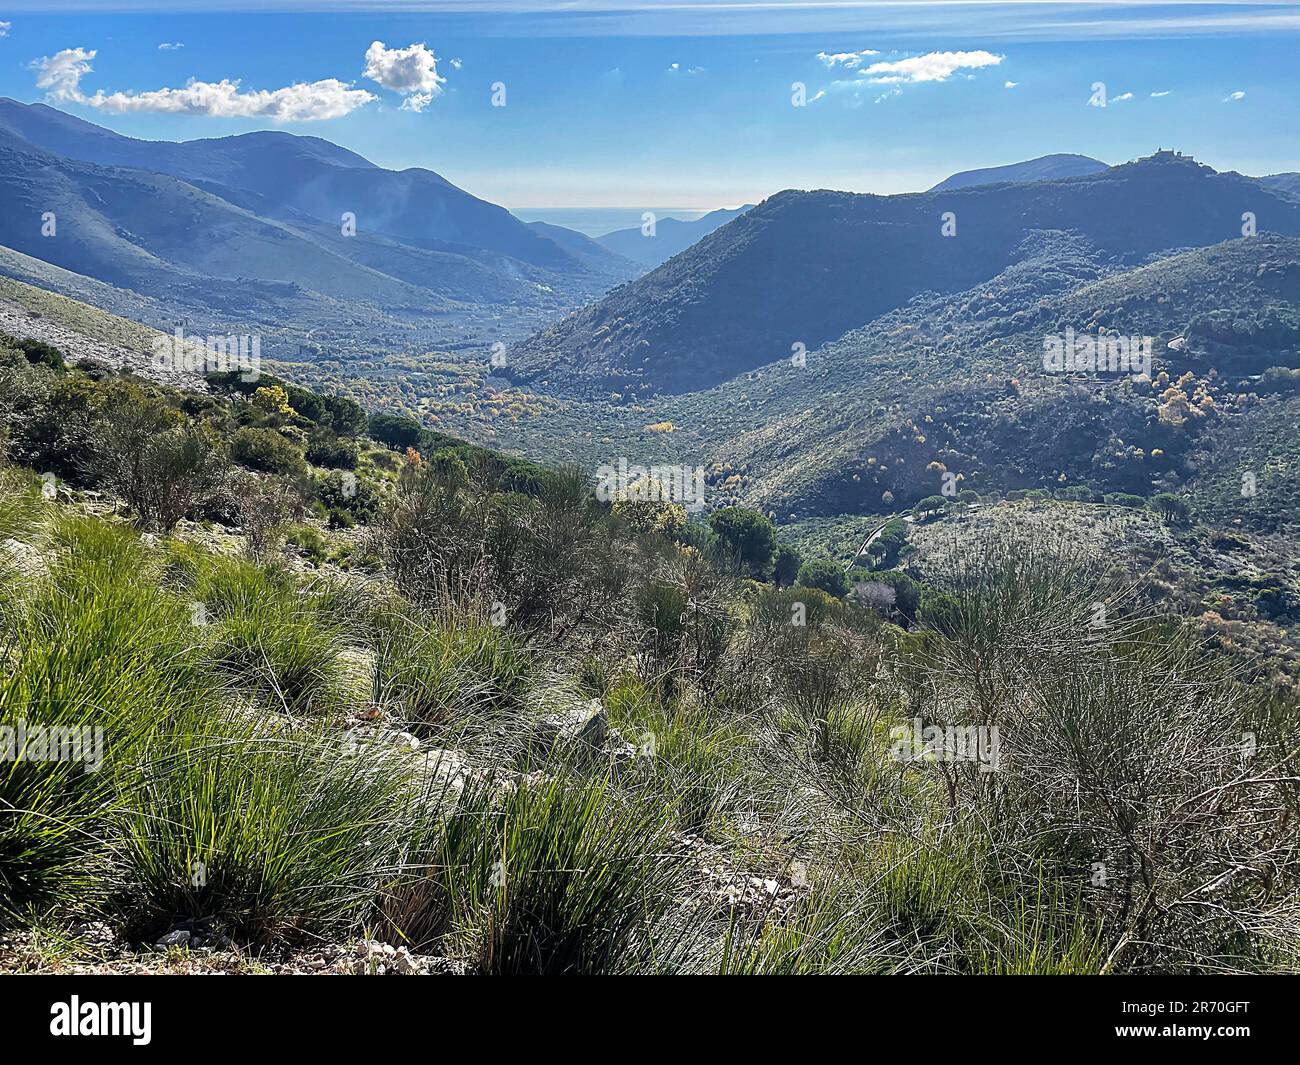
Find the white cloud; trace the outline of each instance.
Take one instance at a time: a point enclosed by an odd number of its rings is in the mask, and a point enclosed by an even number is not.
[[[912,84],[947,81],[955,72],[999,65],[1005,57],[982,50],[970,51],[933,52],[900,60],[876,62],[863,69],[862,75],[874,84]]]
[[[1171,90],[1163,90],[1161,91],[1154,91],[1150,93],[1150,98],[1162,98],[1171,94]]]
[[[226,79],[215,83],[191,80],[182,88],[167,88],[137,93],[98,93],[79,102],[115,113],[154,112],[206,115],[216,117],[268,118],[278,121],[307,121],[340,118],[376,98],[369,91],[355,89],[335,78],[297,84],[274,90],[239,91],[240,81]]]
[[[1225,98],[1223,102],[1231,102],[1238,101],[1244,98],[1246,94],[1244,91],[1237,90],[1231,93]]]
[[[1116,96],[1111,99],[1112,103],[1130,100],[1134,98],[1134,94],[1131,92],[1125,92]]]
[[[1007,80],[1004,84],[1004,89],[1013,89],[1018,87],[1019,83],[1011,80]]]
[[[35,61],[30,65],[37,73],[36,86],[58,102],[71,102],[115,113],[152,112],[203,115],[217,117],[266,118],[278,121],[307,121],[341,117],[377,98],[366,90],[355,89],[335,78],[298,84],[274,90],[240,91],[240,81],[227,79],[214,83],[191,79],[184,87],[145,91],[84,94],[79,86],[82,78],[91,72],[96,51],[75,47]]]
[[[433,98],[442,93],[442,85],[448,80],[437,73],[437,57],[424,43],[415,43],[403,48],[388,49],[383,42],[374,41],[366,51],[363,75],[384,88],[404,96],[400,109],[419,113],[432,102]]]
[[[0,21],[0,38],[7,37],[12,27],[12,23],[8,21]]]
[[[158,45],[158,50],[165,51],[169,51],[182,49],[186,46],[181,42],[163,42]]]
[[[449,65],[455,70],[459,71],[463,65],[463,61],[459,58],[454,58],[449,61]]]
[[[945,82],[959,72],[999,65],[1006,57],[982,50],[933,52],[897,60],[875,62],[858,70],[856,78],[833,81],[828,90],[838,93],[848,93],[855,97],[868,85],[888,87],[873,102],[880,103],[901,93],[905,85]],[[1007,82],[1007,88],[1015,87],[1018,83]]]
[[[873,56],[879,54],[878,50],[866,49],[858,52],[843,52],[830,54],[824,51],[819,52],[816,57],[828,68],[840,65],[847,69],[853,69],[859,67],[865,57]]]
[[[36,88],[48,91],[52,98],[59,101],[80,100],[79,82],[81,77],[90,72],[97,51],[80,48],[63,49],[51,57],[41,57],[28,65],[37,73]]]

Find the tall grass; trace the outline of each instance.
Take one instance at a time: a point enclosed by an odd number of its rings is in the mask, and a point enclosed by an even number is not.
[[[481,623],[469,617],[454,617],[428,624],[408,613],[394,613],[384,620],[374,638],[375,658],[373,702],[389,710],[404,727],[419,736],[441,740],[488,727],[520,706],[531,670],[531,657],[520,641],[503,628]]]
[[[53,532],[54,553],[50,573],[5,620],[0,655],[7,665],[0,683],[0,721],[7,725],[102,729],[105,763],[94,772],[83,762],[17,760],[0,762],[0,908],[10,920],[30,909],[94,897],[100,887],[95,870],[105,857],[104,818],[139,777],[139,753],[149,737],[197,719],[213,702],[213,686],[188,638],[188,618],[150,575],[150,562],[135,536],[86,519],[61,521]]]
[[[568,779],[564,774],[530,779],[505,791],[480,781],[465,788],[451,805],[420,825],[409,838],[401,875],[386,890],[380,908],[393,933],[421,947],[436,943],[468,957],[479,972],[495,974],[590,974],[652,971],[656,965],[656,934],[663,929],[683,882],[684,864],[672,851],[657,796],[631,794],[613,788],[608,781]]]
[[[627,677],[612,689],[607,700],[612,725],[639,749],[634,771],[663,791],[665,813],[682,831],[706,831],[732,808],[743,785],[743,770],[750,737],[734,722],[717,721],[700,698],[682,694],[666,698],[664,691]]]
[[[229,721],[149,753],[143,779],[118,819],[121,838],[115,911],[129,930],[157,933],[179,920],[204,920],[253,942],[354,934],[371,912],[381,886],[392,874],[411,807],[409,768],[396,756],[365,748],[349,753],[339,739],[306,732],[268,737]]]
[[[341,710],[347,691],[346,675],[337,655],[352,635],[337,595],[327,585],[321,594],[302,586],[291,574],[240,559],[218,557],[186,558],[181,567],[180,593],[189,599],[192,618],[214,665],[231,686],[265,707],[293,714],[325,715]]]

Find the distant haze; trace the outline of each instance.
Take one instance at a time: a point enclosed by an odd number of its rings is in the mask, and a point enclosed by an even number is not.
[[[644,212],[652,212],[658,219],[673,218],[685,221],[694,221],[715,208],[697,209],[651,207],[554,207],[515,208],[511,213],[521,220],[527,222],[541,221],[571,229],[592,237],[599,237],[616,230],[640,226]]]

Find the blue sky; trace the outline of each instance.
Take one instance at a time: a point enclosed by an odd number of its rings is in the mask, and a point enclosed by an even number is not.
[[[1260,174],[1300,168],[1300,4],[1200,4],[860,3],[586,0],[574,2],[280,3],[276,14],[250,2],[106,4],[44,0],[0,7],[0,93],[25,101],[43,100],[120,132],[147,138],[187,139],[274,128],[324,137],[389,167],[427,166],[475,194],[513,208],[647,206],[703,209],[755,201],[783,188],[832,188],[885,193],[923,189],[954,171],[1058,152],[1077,152],[1116,162],[1171,145],[1219,168]],[[795,82],[806,85],[807,107],[791,105]],[[1104,83],[1107,107],[1089,105],[1097,82]],[[493,107],[493,83],[505,85],[505,107]]]

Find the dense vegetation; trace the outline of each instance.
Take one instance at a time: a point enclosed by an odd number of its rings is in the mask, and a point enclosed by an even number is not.
[[[256,952],[371,934],[478,972],[1037,973],[1272,971],[1297,969],[1300,787],[1296,697],[1242,679],[1175,621],[1149,618],[1132,586],[1064,541],[992,532],[917,578],[897,568],[910,544],[897,523],[858,570],[794,548],[763,515],[737,507],[691,522],[679,506],[638,497],[597,503],[584,475],[506,458],[271,378],[190,395],[7,345],[0,374],[7,463],[0,488],[0,722],[104,728],[104,767],[18,759],[0,764],[0,909],[4,923],[59,940],[69,923],[94,916],[126,943],[201,926]],[[925,522],[950,521],[924,503]]]

